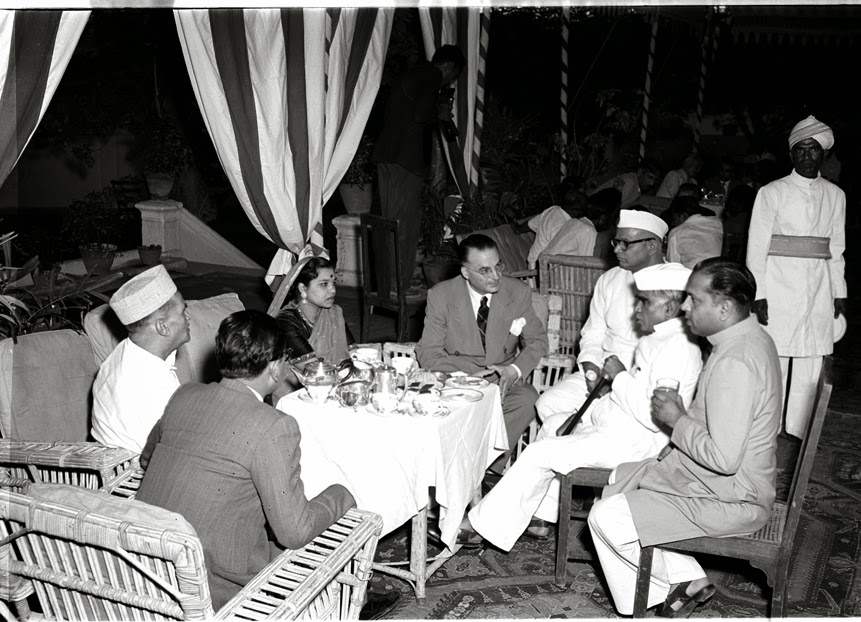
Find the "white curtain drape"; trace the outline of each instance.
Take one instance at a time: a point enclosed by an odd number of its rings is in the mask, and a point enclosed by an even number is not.
[[[268,269],[267,280],[286,273],[305,243],[322,244],[322,209],[353,159],[378,90],[391,29],[393,8],[330,9],[176,10],[174,14],[185,60],[200,109],[222,165],[248,217],[258,231],[281,248]]]
[[[4,183],[32,137],[48,106],[64,73],[89,17],[91,11],[0,10],[0,186]]]

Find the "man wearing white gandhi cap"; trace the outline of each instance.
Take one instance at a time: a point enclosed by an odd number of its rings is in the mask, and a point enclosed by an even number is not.
[[[602,275],[596,283],[587,320],[581,331],[578,365],[580,370],[568,375],[543,394],[536,403],[537,414],[542,421],[557,413],[570,413],[577,410],[596,383],[605,359],[614,354],[626,367],[630,367],[639,336],[634,320],[634,274],[643,268],[663,263],[662,241],[668,230],[667,224],[660,218],[646,211],[621,210],[616,235],[611,243],[619,264]]]
[[[846,312],[847,288],[844,275],[845,223],[846,202],[844,191],[820,176],[819,171],[826,153],[834,144],[834,134],[827,125],[811,116],[796,124],[789,137],[789,147],[794,169],[790,174],[763,187],[757,195],[752,214],[748,238],[747,265],[756,279],[757,289],[754,311],[775,343],[779,354],[785,392],[785,429],[788,434],[801,437],[805,430],[812,406],[823,356],[832,353],[835,339],[833,319]]]
[[[540,521],[556,522],[558,517],[559,481],[557,474],[583,467],[614,468],[621,463],[655,457],[669,442],[668,429],[658,426],[651,416],[651,397],[660,379],[672,379],[679,383],[678,393],[686,406],[690,405],[702,366],[700,349],[691,336],[680,314],[690,270],[678,263],[666,263],[643,268],[635,273],[636,295],[635,319],[642,336],[636,347],[633,365],[626,368],[615,355],[604,362],[603,372],[612,382],[612,391],[593,403],[573,432],[567,436],[556,436],[557,430],[568,414],[559,414],[545,420],[536,442],[530,444],[497,484],[469,514],[472,527],[496,546],[509,551],[528,525],[527,534],[540,538],[550,527]]]
[[[187,305],[164,267],[159,265],[144,272],[125,283],[111,298],[109,304],[129,333],[102,363],[93,388],[94,401],[92,433],[94,438],[105,445],[125,448],[140,453],[152,428],[161,416],[168,401],[180,384],[175,372],[176,350],[190,339]]]

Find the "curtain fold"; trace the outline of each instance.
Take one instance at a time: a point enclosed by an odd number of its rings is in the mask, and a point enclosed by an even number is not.
[[[467,62],[456,83],[454,121],[460,132],[457,142],[458,149],[452,150],[447,142],[442,140],[448,163],[462,196],[470,196],[477,191],[480,179],[480,168],[479,163],[484,107],[484,82],[486,58],[489,40],[490,9],[453,7],[449,8],[419,8],[420,19],[427,59],[431,59],[436,49],[445,44],[457,45],[465,55]]]
[[[186,64],[201,112],[222,165],[241,204],[254,228],[281,248],[269,266],[267,281],[288,271],[298,253],[308,242],[322,246],[322,209],[346,171],[358,147],[379,86],[391,28],[393,9],[371,8],[332,8],[328,9],[270,9],[176,10],[174,14]]]
[[[48,106],[64,73],[89,17],[91,11],[74,11],[0,10],[0,97],[0,186],[4,183],[32,137]]]

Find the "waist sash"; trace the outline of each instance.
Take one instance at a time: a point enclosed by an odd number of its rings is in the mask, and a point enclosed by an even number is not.
[[[831,259],[830,246],[830,238],[823,237],[803,236],[791,236],[772,234],[768,254],[772,256],[792,257],[818,259]]]

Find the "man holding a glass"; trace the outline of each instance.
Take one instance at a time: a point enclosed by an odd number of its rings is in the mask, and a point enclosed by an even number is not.
[[[681,307],[690,270],[679,264],[668,263],[645,268],[635,273],[636,295],[635,318],[643,337],[638,344],[630,371],[614,354],[605,360],[602,372],[612,380],[612,391],[596,401],[572,434],[556,437],[556,431],[568,413],[557,414],[544,421],[537,441],[528,446],[499,482],[468,515],[472,528],[495,545],[509,551],[525,529],[530,536],[542,538],[549,527],[544,521],[556,522],[558,515],[559,481],[555,474],[586,466],[612,468],[623,462],[656,456],[669,441],[668,430],[658,425],[651,415],[651,397],[659,382],[675,381],[677,395],[686,404],[690,404],[702,365],[700,349],[686,329],[681,314]]]

